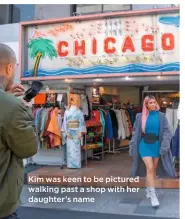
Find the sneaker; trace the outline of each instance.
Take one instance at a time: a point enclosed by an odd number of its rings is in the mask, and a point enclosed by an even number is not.
[[[149,189],[150,190],[147,186],[146,191],[146,198],[150,198],[151,196]],[[158,195],[156,191],[155,192],[155,193],[158,198]]]
[[[161,205],[160,204],[157,196],[155,192],[155,190],[151,191],[149,191],[149,194],[152,207],[157,208]]]

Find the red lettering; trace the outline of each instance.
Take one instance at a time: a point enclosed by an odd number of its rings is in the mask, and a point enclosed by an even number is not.
[[[68,42],[64,41],[59,41],[58,46],[58,54],[60,57],[64,57],[68,55],[68,51],[67,50],[63,51],[63,49],[62,51],[63,47],[68,47]]]
[[[85,40],[83,40],[82,39],[81,44],[80,46],[78,41],[75,41],[74,43],[75,51],[74,52],[75,57],[76,56],[80,53],[78,52],[82,52],[79,54],[84,55],[85,55]]]
[[[122,52],[126,52],[126,50],[131,50],[129,51],[135,52],[135,50],[133,42],[131,37],[129,36],[128,35],[125,39],[122,49]]]
[[[174,49],[175,45],[174,39],[174,35],[170,33],[165,33],[167,34],[163,34],[162,37],[162,49],[167,51],[172,50]]]
[[[142,50],[145,52],[149,52],[154,51],[154,46],[153,42],[154,40],[154,36],[152,35],[144,35],[142,38]],[[149,41],[151,42],[148,42]]]
[[[109,48],[109,43],[116,43],[116,39],[112,37],[109,37],[105,39],[104,42],[104,49],[105,53],[110,54],[112,54],[116,52],[116,48],[115,47]]]
[[[143,52],[152,52],[155,50],[154,37],[156,37],[152,34],[147,34],[142,36],[141,37],[141,48]],[[169,51],[174,49],[175,47],[175,36],[171,33],[166,33],[161,36],[161,49],[165,51]],[[104,39],[104,52],[107,54],[113,54],[117,51],[116,45],[117,41],[115,37],[108,37]],[[73,54],[76,56],[81,55],[85,55],[86,53],[86,41],[84,40],[79,40],[74,41],[74,49]],[[123,53],[127,52],[127,50],[134,53],[136,49],[135,48],[134,42],[131,36],[127,35],[129,36],[126,36],[123,42],[122,47],[121,49]],[[66,41],[59,41],[57,45],[57,48],[58,56],[63,57],[65,57],[69,55],[69,43]],[[98,46],[102,47],[101,41],[99,41],[95,38],[94,37],[91,41],[91,47],[89,48],[92,55],[97,55],[98,50]],[[38,34],[37,31],[36,34]]]
[[[92,41],[92,52],[95,56],[97,52],[97,40],[94,38]]]

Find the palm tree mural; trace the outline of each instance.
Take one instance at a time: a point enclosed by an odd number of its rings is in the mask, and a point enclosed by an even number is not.
[[[57,55],[57,52],[53,44],[53,41],[48,39],[46,39],[39,37],[41,38],[34,39],[30,41],[27,45],[28,50],[29,48],[29,53],[30,57],[35,59],[35,61],[33,75],[35,77],[37,76],[38,68],[40,63],[41,57],[42,59],[45,58],[47,55],[51,60],[55,57],[56,59]]]

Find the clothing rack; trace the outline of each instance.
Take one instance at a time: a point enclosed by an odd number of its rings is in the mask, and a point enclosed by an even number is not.
[[[110,142],[109,145],[109,149],[108,153],[115,154],[120,154],[120,152],[116,149],[115,148],[115,140],[114,137],[112,141],[113,145],[112,152],[110,149]]]
[[[109,149],[108,150],[104,150],[104,153],[113,154],[119,154],[119,152],[115,150],[115,140],[113,140],[113,147],[111,151],[111,140],[109,140]],[[109,104],[105,105],[96,105],[92,106],[95,107],[97,109],[106,108],[104,109],[109,109],[113,108],[113,104],[111,105],[107,105]]]
[[[120,109],[126,110],[127,109],[133,109],[135,107],[140,107],[140,105],[136,104],[129,105],[122,103],[124,104],[118,103],[112,103],[112,105],[107,105],[109,104],[105,105],[95,104],[92,106],[92,109]],[[116,154],[120,154],[120,151],[125,150],[129,148],[129,144],[128,146],[120,147],[116,148],[115,146],[116,142],[116,139],[113,138],[113,140],[110,140],[109,143],[109,149],[104,151],[104,153]],[[111,146],[111,142],[112,144],[112,149]]]
[[[35,108],[47,108],[56,107],[60,108],[59,104],[55,103],[47,103],[45,104],[32,104],[32,107]]]
[[[39,111],[39,108],[46,109],[50,110],[50,109],[52,110],[57,107],[58,108],[60,108],[59,104],[53,103],[48,103],[44,104],[33,104],[32,108],[37,110],[38,109]],[[29,165],[41,165],[37,163],[35,163],[39,161],[34,162],[36,161],[34,160],[33,162],[33,157],[30,157],[24,160],[25,167]],[[44,151],[51,151],[49,150],[55,151],[56,149],[56,148],[48,148]],[[41,151],[42,151],[40,147],[38,147],[38,152]],[[58,109],[58,114],[62,114],[60,109],[59,111]],[[57,147],[57,150],[59,150],[62,148],[58,147]],[[63,119],[62,115],[61,118]],[[48,164],[43,164],[46,165]],[[43,156],[42,154],[41,156]],[[38,142],[39,144],[39,141]]]
[[[109,104],[105,105],[94,104],[93,103],[92,108],[96,108],[96,109],[100,108],[104,108],[109,109],[107,108],[112,108],[112,105],[107,105]]]
[[[120,151],[125,150],[129,148],[129,145],[127,146],[115,148],[115,143],[116,139],[114,139],[112,140],[113,144],[113,148],[112,153],[116,154],[120,154]],[[119,103],[117,104],[113,104],[113,109],[116,109],[116,107],[120,107],[120,109],[124,109],[124,110],[127,109],[131,109],[135,106],[140,106],[138,105],[132,105],[134,104],[130,105],[124,104]],[[124,108],[123,107],[124,105]]]
[[[112,105],[108,105],[107,103],[107,105],[93,104],[92,107],[92,109],[111,109],[112,107]],[[108,150],[104,150],[103,152],[104,154],[107,153],[112,154],[116,154],[117,152],[113,150],[111,150],[111,142],[109,139],[109,149]],[[101,151],[100,153],[102,153]],[[113,147],[114,149],[114,146]]]

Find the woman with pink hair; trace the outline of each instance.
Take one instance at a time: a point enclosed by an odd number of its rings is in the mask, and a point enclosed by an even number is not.
[[[155,191],[155,181],[157,172],[159,176],[164,177],[168,176],[173,177],[176,175],[173,166],[172,157],[170,147],[171,140],[172,136],[170,130],[167,119],[163,113],[159,112],[160,108],[154,96],[147,96],[144,101],[143,105],[143,109],[141,114],[137,114],[136,121],[134,125],[133,132],[132,140],[130,142],[130,154],[133,158],[132,176],[146,176],[147,189],[146,190],[147,194],[146,196],[151,199],[151,205],[154,207],[158,207],[160,204]]]

